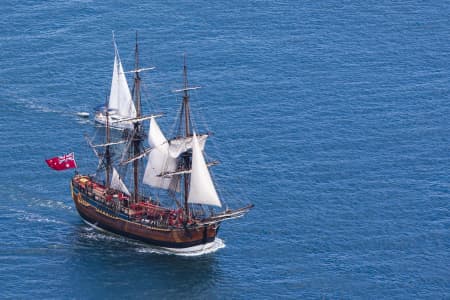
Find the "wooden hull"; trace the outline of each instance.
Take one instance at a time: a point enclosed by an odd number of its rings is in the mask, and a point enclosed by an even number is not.
[[[127,220],[111,214],[90,204],[87,195],[72,189],[72,196],[77,210],[81,217],[88,222],[100,228],[119,235],[134,239],[153,245],[170,248],[185,248],[210,243],[214,241],[218,231],[220,224],[218,223],[199,226],[189,226],[185,228],[162,228],[154,227],[132,221]]]

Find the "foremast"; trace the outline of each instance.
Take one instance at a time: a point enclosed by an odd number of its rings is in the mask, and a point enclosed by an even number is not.
[[[176,136],[175,138],[167,140],[161,131],[155,120],[151,120],[149,135],[149,143],[154,149],[150,154],[149,159],[144,177],[144,183],[154,187],[169,190],[169,196],[173,192],[181,192],[180,202],[175,198],[177,205],[184,210],[184,222],[188,222],[191,218],[195,218],[190,210],[190,204],[203,204],[221,207],[220,201],[211,178],[208,167],[217,163],[206,163],[202,153],[208,134],[197,135],[193,127],[190,110],[190,97],[189,92],[200,87],[188,87],[186,56],[184,57],[183,72],[183,88],[174,91],[182,93],[182,104],[178,114]]]
[[[184,82],[183,95],[182,108],[180,116],[181,120],[180,119],[180,124],[182,124],[182,119],[184,116],[184,122],[185,128],[184,137],[186,138],[191,136],[191,124],[190,113],[189,96],[189,92],[187,74],[186,56],[184,54],[183,67],[183,76]],[[184,184],[184,204],[185,218],[187,222],[190,216],[189,211],[189,206],[188,202],[189,190],[190,174],[186,172],[183,176]],[[189,153],[185,153],[183,156],[184,169],[191,169],[192,161],[192,157]]]

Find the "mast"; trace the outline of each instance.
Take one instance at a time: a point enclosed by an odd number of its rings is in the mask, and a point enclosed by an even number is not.
[[[190,132],[190,118],[189,99],[188,88],[187,71],[186,60],[186,56],[184,56],[183,77],[184,75],[184,90],[183,101],[185,116],[185,136],[188,137],[191,135]]]
[[[186,55],[184,55],[184,64],[183,69],[184,85],[183,104],[183,108],[185,120],[185,137],[189,137],[191,135],[190,130],[190,117],[189,98],[188,87],[187,72],[186,59]],[[188,200],[189,192],[188,194],[189,187],[189,183],[190,175],[186,173],[183,177],[184,179],[184,204],[186,217],[186,221],[189,220],[189,211]],[[186,155],[185,153],[184,157],[184,163],[186,169],[190,168],[191,164],[191,155]]]
[[[105,178],[106,182],[106,187],[109,188],[110,186],[111,163],[111,159],[110,146],[108,145],[110,142],[110,136],[109,117],[109,112],[107,107],[106,110],[106,143],[107,145],[105,150],[106,168],[105,167],[106,174]]]
[[[134,96],[136,111],[136,116],[137,118],[141,117],[141,110],[140,87],[140,77],[139,72],[134,72]],[[133,146],[134,156],[139,155],[142,140],[141,131],[141,126],[140,122],[134,122]],[[133,163],[134,188],[134,194],[133,198],[135,203],[139,201],[138,193],[139,189],[139,160],[134,160]],[[139,64],[138,38],[138,34],[136,30],[135,60],[135,70],[138,70]]]

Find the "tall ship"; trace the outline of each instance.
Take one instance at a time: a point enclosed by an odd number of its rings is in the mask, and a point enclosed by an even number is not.
[[[184,87],[175,91],[182,94],[181,107],[178,111],[174,137],[167,139],[157,123],[157,119],[161,114],[143,115],[141,108],[141,72],[150,68],[139,68],[139,53],[136,33],[135,59],[134,74],[131,109],[127,101],[129,90],[115,43],[115,59],[109,104],[116,95],[125,95],[124,100],[131,114],[129,117],[117,116],[116,112],[106,109],[102,112],[104,127],[96,130],[103,130],[102,141],[96,144],[93,138],[87,137],[88,143],[100,161],[95,174],[85,175],[76,173],[71,181],[71,192],[78,214],[89,224],[104,230],[153,245],[177,250],[203,248],[215,241],[222,221],[243,217],[254,205],[247,204],[233,210],[223,203],[209,169],[219,162],[206,160],[204,150],[209,133],[199,133],[193,125],[190,104],[190,91],[197,88],[188,86],[186,59],[183,67]]]

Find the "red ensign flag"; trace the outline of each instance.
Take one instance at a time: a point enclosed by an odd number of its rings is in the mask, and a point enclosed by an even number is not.
[[[72,153],[68,154],[58,157],[56,157],[45,160],[49,167],[55,170],[59,171],[68,169],[73,168],[77,168],[77,167],[73,151]]]

